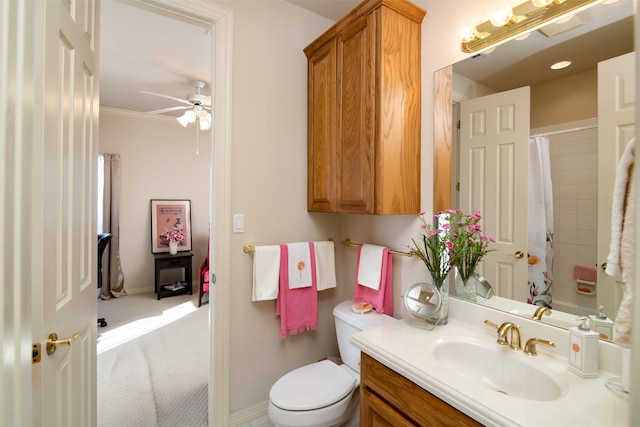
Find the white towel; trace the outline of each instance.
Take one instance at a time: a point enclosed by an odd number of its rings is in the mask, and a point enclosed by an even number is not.
[[[610,250],[607,262],[605,273],[610,276],[619,275],[621,272],[620,261],[620,252],[623,224],[625,214],[627,191],[629,183],[629,170],[634,162],[634,157],[635,137],[629,143],[625,149],[619,161],[616,173],[615,184],[613,192],[612,218],[611,225],[611,237]]]
[[[303,242],[299,243],[288,244],[288,267],[289,289],[294,289],[310,287],[312,286],[311,254],[308,242]]]
[[[361,249],[360,260],[358,271],[357,283],[363,286],[365,286],[374,290],[379,290],[381,281],[383,253],[386,247],[368,244],[363,244]]]
[[[633,187],[634,186],[633,179],[630,179],[629,194],[628,194],[624,221],[620,247],[621,251],[621,263],[622,279],[624,283],[624,293],[615,319],[614,328],[614,342],[619,345],[625,347],[630,347],[633,333],[633,318],[634,296],[638,292],[637,281],[634,280],[633,268],[636,261],[634,244],[635,242],[635,199]]]
[[[277,245],[273,246],[257,246],[254,253],[253,274],[253,282],[252,301],[275,300],[278,296],[280,265],[280,247]]]
[[[320,291],[331,288],[335,288],[337,283],[335,269],[335,255],[334,242],[330,241],[323,241],[319,242],[314,242],[315,247],[316,265],[316,272],[317,290]]]

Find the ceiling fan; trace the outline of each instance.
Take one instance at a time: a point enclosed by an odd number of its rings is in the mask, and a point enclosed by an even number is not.
[[[186,105],[170,107],[147,112],[147,114],[160,114],[175,111],[186,110],[182,116],[177,117],[177,121],[185,128],[190,123],[198,122],[200,130],[208,130],[211,126],[211,114],[207,111],[211,111],[211,97],[200,93],[206,84],[201,81],[193,81],[192,84],[196,89],[196,93],[186,95],[185,99],[182,99],[168,95],[147,91],[140,91],[143,93],[170,99]]]

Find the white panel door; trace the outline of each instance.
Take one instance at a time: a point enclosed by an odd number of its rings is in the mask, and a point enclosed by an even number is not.
[[[615,319],[623,294],[623,283],[621,277],[612,277],[605,274],[602,268],[608,257],[611,239],[611,213],[617,164],[627,144],[635,135],[635,53],[633,52],[598,63],[598,229],[597,257],[599,264],[597,282],[601,291],[597,292],[598,304],[602,304],[608,317]]]
[[[34,194],[41,202],[43,212],[34,212],[41,222],[40,255],[33,260],[42,273],[41,293],[34,303],[34,313],[42,306],[42,320],[34,323],[34,340],[42,342],[43,354],[41,363],[34,377],[34,423],[45,426],[96,426],[96,328],[97,298],[96,275],[97,267],[96,190],[98,93],[97,77],[96,26],[98,22],[97,0],[68,1],[64,0],[48,0],[40,4],[44,22],[42,78],[44,91],[42,101],[42,138],[38,147],[42,156],[41,175],[34,180]],[[69,345],[58,345],[51,356],[46,353],[47,339],[53,333],[61,339],[76,337]]]
[[[528,146],[530,115],[530,87],[525,87],[461,102],[460,149],[460,207],[466,214],[480,208],[483,217],[482,221],[483,233],[497,240],[489,248],[495,250],[486,256],[477,270],[490,282],[496,294],[500,296],[526,302],[528,293],[527,278],[527,254]]]

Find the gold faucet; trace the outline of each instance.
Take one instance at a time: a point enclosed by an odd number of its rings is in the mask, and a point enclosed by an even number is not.
[[[498,336],[497,340],[498,344],[503,345],[509,345],[511,349],[518,350],[522,350],[520,342],[520,335],[519,326],[511,322],[505,322],[500,326],[488,320],[485,320],[484,323],[492,327],[496,328],[498,332]],[[507,335],[508,331],[510,334],[510,343]]]
[[[555,343],[551,341],[537,338],[532,338],[527,341],[523,350],[525,354],[533,356],[537,355],[536,344],[538,344],[553,348],[555,347]]]
[[[532,317],[533,320],[541,321],[543,315],[549,315],[551,314],[551,310],[547,307],[543,306],[539,306],[536,310]]]
[[[522,350],[520,342],[520,335],[519,326],[511,322],[504,322],[498,329],[498,343],[502,345],[509,345],[512,350]],[[510,336],[511,342],[509,343],[506,335],[510,330]]]

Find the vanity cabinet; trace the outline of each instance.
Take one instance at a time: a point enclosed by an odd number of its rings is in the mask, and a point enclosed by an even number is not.
[[[366,354],[361,352],[361,379],[360,392],[361,396],[360,411],[360,426],[368,427],[379,426],[476,426],[483,426],[481,424],[446,403]]]
[[[417,214],[420,209],[421,53],[421,23],[426,12],[406,0],[365,0],[303,50],[308,59],[308,211],[375,214]]]

